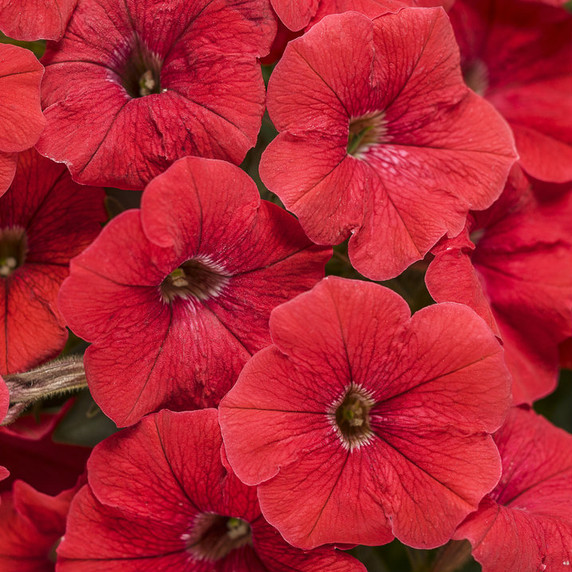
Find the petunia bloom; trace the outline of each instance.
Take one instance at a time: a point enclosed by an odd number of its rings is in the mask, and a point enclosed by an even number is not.
[[[58,40],[63,36],[69,19],[76,5],[78,0],[39,0],[0,0],[0,29],[5,35],[19,40],[30,41],[41,39]]]
[[[484,97],[506,118],[513,131],[522,168],[532,177],[546,181],[563,182],[572,181],[572,19],[567,11],[538,2],[525,2],[521,0],[457,0],[449,14],[461,52],[461,63],[467,84]]]
[[[216,410],[206,410],[177,413],[165,411],[146,417],[137,425],[110,437],[95,448],[88,467],[88,486],[81,490],[72,504],[65,537],[58,550],[58,572],[93,570],[102,565],[107,572],[200,572],[365,572],[363,565],[353,558],[328,548],[305,552],[289,546],[261,515],[255,489],[240,482],[221,460],[221,439]]]
[[[133,424],[144,415],[163,407],[180,410],[215,406],[232,385],[250,355],[269,344],[268,320],[272,308],[312,287],[322,276],[332,249],[312,245],[293,216],[269,202],[261,201],[254,182],[239,168],[221,161],[189,157],[180,160],[149,184],[143,195],[141,210],[129,210],[111,221],[94,243],[71,263],[71,277],[63,284],[58,303],[71,329],[92,344],[85,354],[86,373],[91,392],[103,411],[119,425]]]
[[[17,152],[30,148],[36,143],[45,125],[45,119],[40,108],[40,85],[44,71],[43,67],[29,50],[10,45],[0,44],[0,118],[2,126],[0,133],[0,196],[5,192],[13,180],[17,163]]]
[[[11,492],[5,492],[0,495],[0,525],[2,532],[0,536],[0,569],[4,572],[53,572],[55,568],[56,554],[55,549],[65,531],[67,515],[75,490],[67,490],[55,496],[51,496],[40,493],[23,481],[17,481]]]
[[[500,476],[500,460],[490,434],[501,425],[509,403],[509,376],[504,365],[502,348],[486,324],[469,307],[453,304],[439,304],[422,309],[411,317],[406,302],[392,291],[376,284],[328,277],[310,291],[273,310],[269,326],[274,344],[254,355],[220,405],[220,419],[228,460],[241,481],[257,486],[261,509],[266,519],[297,547],[310,548],[326,543],[384,544],[395,537],[412,547],[429,548],[445,543],[465,516],[476,509],[482,497],[496,485]]]
[[[38,144],[40,153],[59,162],[65,162],[77,182],[140,190],[178,158],[193,155],[222,159],[239,164],[249,149],[255,145],[264,109],[265,91],[258,58],[268,53],[276,25],[267,0],[171,0],[164,2],[149,0],[82,0],[74,11],[65,36],[59,44],[49,44],[43,60],[47,70],[41,91],[47,126]]]
[[[296,214],[309,237],[319,244],[336,244],[351,235],[348,255],[357,270],[372,279],[392,278],[420,258],[445,234],[454,236],[462,230],[468,209],[486,209],[499,195],[515,156],[511,134],[506,124],[493,108],[465,86],[461,76],[457,46],[446,14],[439,8],[404,8],[396,14],[387,14],[372,21],[359,13],[349,12],[324,18],[300,38],[291,41],[271,77],[268,89],[268,111],[280,135],[266,148],[259,167],[263,182]]]
[[[55,303],[59,287],[68,274],[68,262],[94,239],[106,217],[103,202],[103,190],[81,186],[72,181],[65,167],[47,160],[32,149],[19,154],[16,176],[10,188],[0,199],[0,299],[5,301],[0,306],[0,374],[24,371],[57,355],[63,348],[67,339],[67,331]]]
[[[556,194],[544,193],[540,183],[529,181],[517,166],[512,172],[503,195],[489,210],[471,215],[464,231],[457,238],[445,240],[433,249],[434,257],[425,276],[428,290],[437,302],[450,301],[467,304],[483,317],[504,342],[506,362],[513,377],[513,396],[516,404],[530,403],[554,391],[558,380],[559,366],[559,344],[572,335],[572,238],[570,223],[572,219],[572,187],[568,186],[568,191]]]
[[[551,425],[548,421],[532,412],[515,408],[508,416],[505,425],[495,434],[494,438],[502,458],[503,474],[498,486],[482,502],[478,511],[469,516],[455,534],[455,539],[468,539],[472,545],[474,558],[482,564],[483,572],[569,572],[572,566],[572,505],[570,501],[572,488],[572,435]]]

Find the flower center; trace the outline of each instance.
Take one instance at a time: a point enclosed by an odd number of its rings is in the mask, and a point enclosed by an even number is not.
[[[223,559],[233,550],[252,543],[252,532],[249,523],[239,518],[227,517],[211,513],[201,513],[196,517],[191,533],[183,535],[182,539],[186,542],[187,549],[197,560],[216,561]]]
[[[166,303],[170,303],[177,298],[188,299],[203,301],[218,296],[229,281],[229,276],[224,274],[223,269],[205,257],[191,259],[185,262],[166,276],[159,287],[162,299]]]
[[[369,148],[386,140],[387,130],[387,125],[383,111],[377,111],[350,120],[347,148],[347,153],[358,159],[362,158]]]
[[[9,227],[0,230],[0,278],[5,278],[11,275],[15,270],[23,265],[27,254],[27,237],[24,229],[20,227]]]
[[[488,70],[484,62],[478,59],[471,62],[467,65],[463,67],[463,77],[467,86],[480,96],[483,96],[488,88],[489,84]]]
[[[366,444],[372,439],[373,433],[370,423],[370,417],[369,413],[375,402],[369,394],[362,388],[352,383],[347,389],[345,395],[340,399],[333,403],[330,410],[330,417],[333,423],[336,428],[344,447],[350,450]]]
[[[160,76],[162,62],[159,56],[151,51],[143,42],[140,38],[136,37],[133,42],[131,50],[125,62],[123,71],[121,75],[122,84],[129,95],[133,98],[143,97],[148,95],[161,93]]]

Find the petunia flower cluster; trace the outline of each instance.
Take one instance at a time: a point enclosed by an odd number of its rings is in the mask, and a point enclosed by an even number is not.
[[[10,572],[380,572],[403,569],[406,557],[416,572],[566,572],[572,567],[572,393],[564,371],[572,366],[572,9],[560,0],[59,0],[0,0],[0,389],[0,570]],[[565,416],[541,416],[555,402]]]

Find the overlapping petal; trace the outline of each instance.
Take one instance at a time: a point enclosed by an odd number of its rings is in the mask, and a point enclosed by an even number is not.
[[[572,215],[572,192],[548,194],[539,192],[539,185],[528,180],[519,169],[514,169],[501,199],[490,209],[473,217],[462,235],[454,239],[445,241],[434,250],[435,258],[430,264],[426,277],[428,289],[437,301],[453,301],[470,305],[504,341],[507,364],[513,376],[513,396],[516,404],[531,403],[553,391],[557,384],[559,367],[559,344],[572,335],[572,238],[570,234],[570,222]],[[475,241],[470,241],[469,232]]]
[[[339,242],[351,234],[349,252],[353,265],[362,273],[377,280],[393,277],[422,256],[444,235],[456,236],[462,229],[468,209],[484,209],[498,197],[515,156],[510,130],[492,107],[467,89],[461,79],[458,50],[447,17],[441,9],[404,9],[395,14],[387,14],[372,21],[354,12],[325,18],[304,35],[290,43],[269,82],[268,105],[270,116],[280,133],[263,154],[260,170],[263,180],[298,217],[311,239],[324,245]]]
[[[65,531],[67,513],[75,490],[67,490],[54,497],[40,493],[23,481],[17,481],[11,492],[6,492],[1,495],[0,514],[0,523],[3,532],[0,538],[0,566],[3,572],[54,572],[55,547]]]
[[[572,506],[569,501],[572,484],[572,436],[530,411],[514,409],[507,418],[506,423],[494,437],[502,458],[503,476],[495,490],[483,500],[477,512],[469,516],[454,535],[458,539],[467,538],[473,546],[473,556],[483,565],[483,572],[531,572],[544,571],[565,572],[570,569],[572,561]]]
[[[524,2],[520,0],[458,0],[449,14],[460,47],[463,70],[467,83],[496,107],[509,123],[514,133],[521,166],[534,178],[554,182],[572,181],[572,20],[566,11],[540,2]]]
[[[475,509],[483,495],[493,487],[500,475],[498,455],[489,434],[501,424],[509,401],[507,373],[503,363],[502,349],[484,322],[468,309],[459,305],[439,305],[421,310],[410,321],[408,307],[399,296],[377,285],[329,277],[307,293],[275,309],[270,322],[274,345],[261,351],[248,362],[234,387],[220,404],[220,420],[229,461],[240,478],[250,485],[258,484],[262,513],[292,543],[305,549],[331,542],[382,544],[395,537],[414,547],[431,547],[447,542],[460,519]],[[358,419],[351,427],[367,428],[360,436],[343,433],[347,398],[350,418],[359,404]]]
[[[73,504],[64,541],[58,551],[61,570],[94,570],[103,559],[107,570],[172,570],[210,572],[286,572],[293,569],[302,572],[364,572],[364,567],[358,562],[329,548],[306,553],[289,546],[264,520],[260,513],[255,489],[242,484],[223,464],[221,457],[221,440],[216,411],[211,410],[177,413],[166,411],[146,417],[136,426],[108,439],[96,448],[89,464],[89,486],[80,491]],[[233,520],[241,523],[233,539],[227,524]],[[244,542],[232,542],[242,530]],[[90,533],[91,543],[84,542],[86,531]]]
[[[37,147],[42,154],[67,164],[75,180],[85,184],[102,184],[128,189],[141,189],[177,159],[189,155],[219,158],[238,164],[255,143],[264,109],[264,86],[257,58],[268,53],[275,27],[268,3],[263,0],[223,0],[192,2],[174,0],[159,3],[149,0],[120,3],[110,0],[91,0],[78,4],[62,42],[50,46],[43,60],[48,70],[41,90],[48,125]],[[92,106],[93,98],[97,98],[98,106]]]

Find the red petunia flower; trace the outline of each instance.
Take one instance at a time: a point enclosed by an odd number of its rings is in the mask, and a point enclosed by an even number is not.
[[[261,201],[254,182],[237,167],[221,161],[189,157],[180,160],[148,186],[143,195],[141,211],[129,210],[110,222],[92,246],[71,262],[71,276],[62,287],[59,306],[74,332],[93,343],[85,354],[86,373],[92,394],[105,413],[120,425],[133,424],[146,414],[160,408],[185,409],[215,406],[235,381],[242,366],[253,353],[269,344],[268,319],[272,308],[312,287],[324,275],[324,266],[332,250],[311,244],[294,218],[270,202]]]
[[[30,150],[19,154],[17,172],[12,186],[0,199],[0,299],[5,301],[0,306],[0,373],[11,373],[26,370],[57,355],[63,348],[67,339],[67,332],[55,303],[60,284],[68,274],[68,262],[95,238],[105,217],[103,202],[103,190],[81,186],[74,183],[63,165],[58,165],[39,156],[36,151]]]
[[[564,431],[553,426],[543,418],[530,411],[514,409],[509,415],[504,426],[495,434],[494,438],[502,458],[503,475],[496,489],[483,500],[477,512],[470,515],[455,533],[455,539],[467,539],[471,542],[475,559],[482,564],[483,572],[568,572],[572,567],[572,505],[570,501],[572,488],[572,436]]]
[[[30,148],[36,143],[45,125],[45,119],[40,108],[40,85],[44,71],[43,67],[29,50],[10,45],[0,44],[0,118],[2,126],[0,133],[0,196],[5,192],[13,180],[17,163],[17,152]]]
[[[56,554],[55,549],[65,530],[67,513],[75,491],[67,490],[53,497],[38,492],[23,481],[17,481],[14,485],[12,492],[5,492],[0,497],[0,527],[2,531],[0,538],[0,569],[4,572],[53,572],[55,568]]]
[[[140,189],[177,159],[189,155],[205,156],[240,163],[249,149],[255,145],[264,109],[264,84],[257,58],[268,53],[276,25],[267,0],[171,0],[164,2],[149,0],[81,0],[72,16],[66,34],[60,43],[49,45],[43,60],[47,70],[41,91],[48,125],[37,146],[41,153],[68,166],[75,180],[85,184],[98,184],[128,189]]]
[[[492,107],[466,87],[461,78],[458,49],[446,15],[442,9],[405,8],[396,14],[387,14],[373,20],[354,12],[326,17],[303,36],[290,43],[270,79],[268,93],[268,110],[279,134],[264,152],[259,170],[263,180],[299,218],[310,239],[320,244],[335,244],[352,235],[349,245],[350,260],[361,273],[374,279],[392,278],[426,253],[445,233],[454,236],[462,230],[468,210],[486,208],[498,197],[515,156],[510,129]]]
[[[461,62],[467,84],[493,104],[508,121],[514,133],[521,166],[534,178],[554,182],[572,181],[572,17],[564,10],[537,2],[533,3],[520,0],[457,0],[449,14],[461,52]]]
[[[215,409],[181,413],[163,412],[144,418],[138,425],[110,437],[95,448],[89,463],[88,478],[89,486],[81,490],[72,504],[65,537],[58,550],[58,568],[59,572],[89,570],[102,566],[109,572],[177,571],[188,572],[365,572],[363,565],[351,557],[328,548],[305,552],[289,546],[261,515],[255,489],[242,484],[221,461],[221,438]],[[91,542],[84,542],[87,534]]]
[[[41,39],[58,40],[63,36],[69,19],[76,5],[78,0],[39,0],[0,0],[0,29],[5,35],[19,40],[30,41]]]
[[[411,317],[407,303],[393,292],[376,284],[328,277],[312,290],[273,310],[270,325],[274,345],[256,354],[245,366],[236,385],[220,403],[220,420],[229,462],[241,480],[250,485],[259,484],[258,493],[263,515],[292,544],[305,549],[332,542],[380,545],[396,537],[404,543],[419,548],[435,547],[447,541],[464,516],[476,509],[483,496],[497,484],[500,474],[500,461],[490,433],[500,427],[509,403],[509,377],[504,365],[502,348],[486,324],[467,307],[453,304],[430,306]]]
[[[572,335],[572,235],[569,230],[572,217],[572,191],[556,194],[543,193],[538,182],[531,185],[520,169],[515,168],[499,201],[484,213],[473,213],[463,233],[453,239],[444,241],[433,250],[435,256],[426,273],[427,288],[437,302],[452,301],[467,304],[483,317],[504,342],[506,360],[513,377],[513,396],[515,404],[530,403],[552,392],[557,385],[559,368],[559,344]]]

